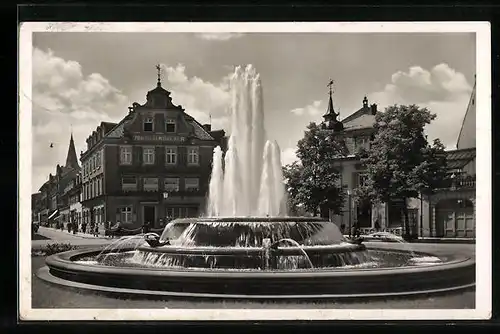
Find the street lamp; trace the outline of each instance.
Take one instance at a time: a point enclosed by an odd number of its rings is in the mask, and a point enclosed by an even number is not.
[[[347,190],[348,200],[348,218],[349,230],[349,234],[350,238],[352,236],[351,233],[352,226],[351,219],[351,199],[352,193],[351,189],[349,189]]]

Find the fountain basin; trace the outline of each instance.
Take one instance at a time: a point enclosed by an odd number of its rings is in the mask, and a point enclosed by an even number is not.
[[[118,295],[139,296],[152,298],[183,297],[262,299],[301,299],[381,297],[436,293],[473,287],[475,283],[475,262],[472,258],[448,257],[444,263],[404,267],[359,269],[348,268],[324,269],[319,268],[303,270],[221,270],[182,268],[117,267],[78,263],[78,259],[99,254],[103,249],[78,250],[55,254],[46,259],[47,266],[38,271],[39,277],[51,283],[81,289],[85,289]],[[432,254],[418,253],[422,256],[432,256]],[[122,252],[131,251],[123,248]],[[382,252],[387,250],[378,249]]]

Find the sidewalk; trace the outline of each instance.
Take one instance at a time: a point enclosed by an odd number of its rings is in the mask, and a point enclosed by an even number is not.
[[[56,232],[58,233],[65,234],[72,237],[78,237],[88,239],[107,239],[103,234],[99,234],[97,237],[89,233],[78,232],[74,234],[73,232],[69,232],[66,228],[62,230],[49,227],[40,227],[39,232],[40,235],[44,235],[41,232],[42,229],[46,229],[48,231]]]
[[[57,230],[53,228],[39,227],[38,234],[50,239],[48,240],[31,240],[32,247],[41,247],[45,246],[49,244],[58,243],[67,243],[78,246],[96,246],[108,244],[116,240],[106,238],[102,236],[98,237],[82,233],[73,234],[66,231]]]

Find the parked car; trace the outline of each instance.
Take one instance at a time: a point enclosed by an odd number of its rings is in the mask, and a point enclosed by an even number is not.
[[[402,237],[388,232],[375,232],[363,236],[366,242],[367,241],[374,241],[393,242],[399,242],[403,241]]]

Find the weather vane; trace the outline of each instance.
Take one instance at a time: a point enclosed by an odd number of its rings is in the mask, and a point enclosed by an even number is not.
[[[156,66],[157,72],[157,76],[158,84],[161,84],[161,68],[160,64],[157,64]]]
[[[334,91],[332,88],[334,84],[334,82],[331,78],[329,82],[327,85],[328,88],[329,86],[329,93],[331,96]]]

